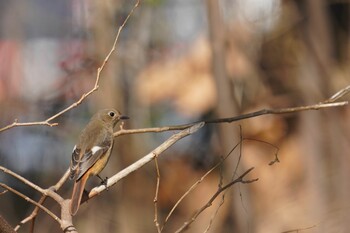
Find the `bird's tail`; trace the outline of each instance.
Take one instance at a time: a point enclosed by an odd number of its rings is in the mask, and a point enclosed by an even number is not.
[[[76,214],[79,208],[86,182],[89,176],[87,175],[89,174],[86,174],[82,176],[81,179],[76,182],[75,182],[71,199],[70,208],[70,213],[73,217]]]

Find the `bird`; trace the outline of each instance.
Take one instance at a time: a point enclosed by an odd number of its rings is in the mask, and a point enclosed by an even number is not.
[[[70,213],[73,217],[77,212],[79,208],[86,182],[90,176],[97,176],[102,180],[98,174],[104,169],[110,157],[113,146],[113,129],[119,121],[129,119],[129,117],[122,115],[118,110],[112,109],[103,109],[94,114],[89,122],[80,134],[77,144],[73,148],[70,165],[70,179],[74,180],[74,184],[70,206]],[[103,182],[106,184],[107,177]]]

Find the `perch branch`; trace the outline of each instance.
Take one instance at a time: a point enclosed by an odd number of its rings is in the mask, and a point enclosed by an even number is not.
[[[201,122],[196,124],[191,127],[179,132],[179,133],[173,135],[167,140],[155,149],[142,158],[127,167],[108,179],[107,185],[101,185],[92,189],[89,193],[87,198],[83,199],[82,202],[87,201],[85,200],[90,199],[99,194],[106,189],[114,185],[119,181],[131,173],[137,170],[157,157],[163,152],[175,143],[181,139],[189,135],[194,133],[204,126],[205,123]]]

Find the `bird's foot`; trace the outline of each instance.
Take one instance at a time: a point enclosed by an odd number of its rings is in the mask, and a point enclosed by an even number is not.
[[[107,180],[108,182],[108,177],[103,178],[105,179],[102,178],[98,175],[97,175],[98,177],[101,181],[101,185],[105,185],[107,191],[108,191]]]

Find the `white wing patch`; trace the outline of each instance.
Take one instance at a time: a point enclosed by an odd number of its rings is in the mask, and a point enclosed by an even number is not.
[[[101,147],[99,146],[95,146],[91,148],[92,154],[94,154],[100,150],[104,148]]]

